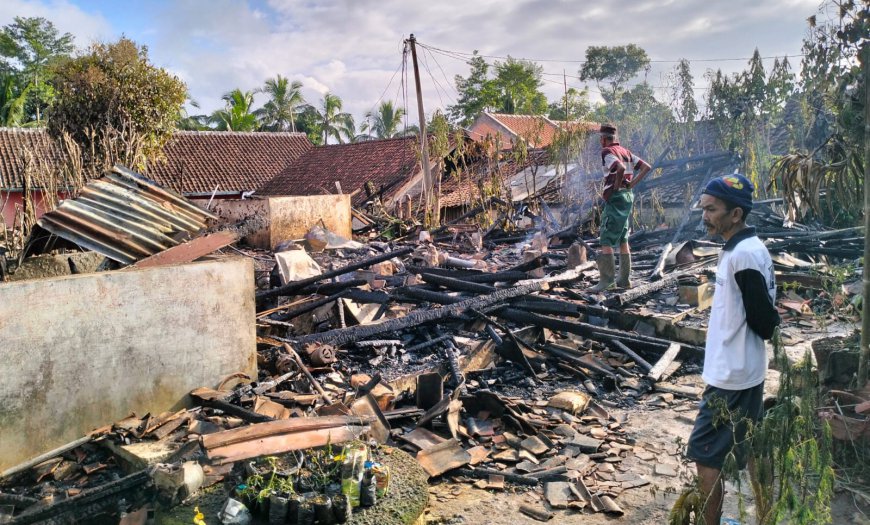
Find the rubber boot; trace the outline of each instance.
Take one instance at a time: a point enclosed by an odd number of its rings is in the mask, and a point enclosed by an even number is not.
[[[598,267],[600,275],[600,280],[598,284],[588,289],[589,292],[596,293],[600,292],[612,287],[614,285],[615,267],[615,259],[613,254],[607,254],[601,253],[598,257]]]
[[[615,285],[618,287],[627,289],[631,287],[630,275],[632,262],[630,253],[626,254],[620,254],[619,261],[619,275]]]

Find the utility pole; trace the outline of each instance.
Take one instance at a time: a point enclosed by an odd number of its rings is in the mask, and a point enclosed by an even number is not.
[[[440,210],[433,210],[434,196],[434,183],[430,167],[425,116],[424,112],[420,77],[419,73],[416,49],[416,40],[413,33],[405,43],[410,45],[414,72],[419,121],[420,135],[422,153],[423,181],[423,193],[425,205],[425,218],[427,226],[438,221],[435,215]]]
[[[865,96],[864,163],[864,230],[865,242],[863,264],[863,278],[862,327],[861,332],[858,374],[858,387],[861,388],[868,383],[868,362],[870,362],[870,310],[870,270],[868,266],[870,262],[870,215],[870,42],[865,42],[861,51],[864,55],[863,66]]]

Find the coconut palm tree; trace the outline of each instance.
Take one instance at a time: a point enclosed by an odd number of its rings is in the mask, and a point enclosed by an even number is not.
[[[17,92],[15,88],[15,81],[12,75],[7,75],[0,79],[0,126],[9,127],[19,127],[25,124],[25,106],[30,89],[30,84],[23,90]]]
[[[375,112],[371,111],[366,113],[366,121],[361,128],[361,131],[374,138],[390,138],[415,134],[418,128],[415,126],[408,126],[400,132],[398,128],[406,114],[405,108],[399,107],[395,107],[392,101],[383,101]]]
[[[253,103],[253,92],[250,91],[244,92],[237,88],[225,94],[222,98],[226,103],[226,108],[213,112],[209,120],[215,124],[217,130],[226,131],[254,131],[257,127],[257,117],[252,109]]]
[[[182,107],[175,127],[180,130],[203,131],[213,129],[208,126],[211,120],[209,115],[201,114],[192,114],[184,107]],[[188,95],[188,103],[192,108],[201,109],[199,103]]]
[[[296,132],[296,117],[300,107],[304,105],[305,101],[301,91],[303,84],[299,81],[290,82],[288,78],[278,75],[274,78],[267,79],[263,88],[256,90],[256,92],[266,94],[270,97],[261,110],[257,110],[264,128],[270,131],[286,131],[289,123],[290,131]]]
[[[318,110],[319,125],[322,136],[322,144],[326,144],[330,137],[335,138],[339,143],[343,143],[345,140],[352,141],[355,134],[355,125],[353,117],[350,113],[342,112],[342,102],[341,98],[333,94],[327,92],[321,101],[320,107]]]

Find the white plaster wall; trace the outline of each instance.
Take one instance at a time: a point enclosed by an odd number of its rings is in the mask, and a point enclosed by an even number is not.
[[[253,263],[249,258],[231,258],[189,264],[6,283],[0,283],[0,470],[78,438],[93,429],[114,422],[133,412],[140,415],[174,409],[186,401],[186,394],[199,386],[214,387],[229,373],[244,372],[256,377],[256,349]]]

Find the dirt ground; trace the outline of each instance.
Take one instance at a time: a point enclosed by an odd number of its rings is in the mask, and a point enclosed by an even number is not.
[[[610,409],[617,418],[626,413],[628,420],[623,426],[636,441],[636,447],[641,447],[652,454],[642,454],[647,460],[634,455],[622,462],[622,469],[640,474],[650,481],[649,485],[623,491],[615,500],[625,513],[622,518],[589,511],[552,510],[554,516],[550,523],[591,525],[608,524],[662,525],[667,523],[669,512],[678,495],[686,485],[692,481],[693,467],[685,463],[682,457],[685,443],[689,436],[697,410],[698,402],[676,398],[668,407],[658,407],[640,404],[628,410]],[[422,523],[434,524],[493,525],[529,525],[542,523],[519,512],[520,505],[525,504],[540,508],[547,507],[540,490],[507,489],[502,491],[476,489],[471,483],[458,483],[447,481],[430,487],[430,503]],[[870,508],[858,509],[849,493],[842,492],[837,494],[832,506],[833,524],[870,524],[864,517],[870,516]],[[728,484],[723,516],[739,519],[737,487]],[[754,516],[753,500],[748,483],[744,483],[742,492],[747,516]],[[672,466],[677,475],[671,476],[655,472],[656,463]],[[700,375],[682,377],[680,384],[702,386]],[[750,518],[745,523],[754,524],[755,520]]]

